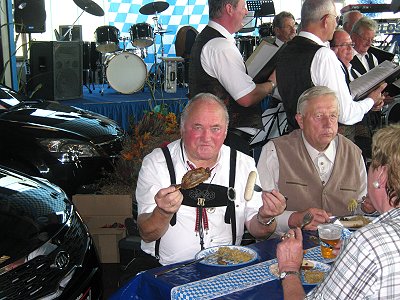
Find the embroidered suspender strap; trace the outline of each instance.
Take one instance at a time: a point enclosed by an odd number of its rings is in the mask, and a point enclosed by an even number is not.
[[[228,200],[227,207],[225,215],[225,223],[229,224],[230,223],[231,224],[232,232],[232,244],[235,245],[236,241],[236,227],[235,204],[235,198],[236,198],[234,186],[235,186],[236,163],[236,158],[237,154],[236,150],[231,148],[230,159],[229,185],[227,193],[228,193]]]

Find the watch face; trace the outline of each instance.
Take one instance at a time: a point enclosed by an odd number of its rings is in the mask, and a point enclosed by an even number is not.
[[[296,271],[285,271],[287,272],[283,271],[285,272],[280,273],[280,279],[283,279],[287,277],[285,276],[292,275],[300,276],[300,273]]]

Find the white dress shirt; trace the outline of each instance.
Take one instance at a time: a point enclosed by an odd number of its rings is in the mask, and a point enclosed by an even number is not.
[[[164,265],[186,260],[193,259],[196,253],[201,250],[198,235],[195,231],[196,215],[196,207],[182,205],[177,212],[175,226],[169,225],[168,229],[161,239],[159,251],[160,255],[160,263]],[[153,212],[156,205],[154,198],[155,194],[162,188],[170,186],[170,176],[166,164],[165,158],[160,148],[157,148],[144,158],[139,175],[136,192],[136,197],[138,205],[138,214]],[[251,220],[263,204],[260,192],[254,192],[251,201],[245,201],[244,196],[248,176],[251,171],[256,171],[255,162],[253,158],[237,150],[235,187],[236,195],[235,203],[236,227],[237,234],[236,243],[240,244],[244,229],[245,222]],[[204,248],[232,244],[232,234],[231,225],[224,222],[226,207],[206,208],[209,226],[208,232],[204,234]],[[211,177],[204,182],[229,187],[230,154],[230,148],[223,144],[217,163],[212,171]],[[180,146],[180,140],[168,144],[178,184],[183,176],[188,170],[187,158],[184,150]],[[155,242],[146,243],[142,240],[141,245],[142,250],[154,256],[155,252]],[[261,183],[257,177],[257,184]]]
[[[208,25],[221,33],[226,38],[215,38],[206,43],[203,48],[201,54],[201,64],[206,73],[212,77],[217,79],[233,98],[233,99],[237,100],[254,90],[256,86],[251,77],[247,75],[245,66],[242,55],[236,45],[234,37],[221,25],[213,21],[209,21]]]
[[[341,64],[332,50],[328,48],[324,42],[317,36],[309,32],[301,31],[298,35],[307,38],[324,47],[322,47],[316,52],[311,65],[311,78],[315,86],[327,86],[336,92],[339,102],[339,122],[346,125],[352,125],[362,120],[365,114],[373,107],[374,103],[373,99],[369,98],[356,102],[353,100],[346,83],[345,76],[341,68]]]

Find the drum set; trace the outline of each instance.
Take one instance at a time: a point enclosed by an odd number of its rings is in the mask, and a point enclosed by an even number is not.
[[[149,23],[139,23],[131,26],[129,32],[129,37],[121,37],[119,29],[114,26],[101,26],[96,29],[95,34],[95,49],[100,55],[97,62],[97,66],[100,70],[102,87],[100,94],[104,95],[104,86],[107,84],[117,91],[123,94],[131,94],[143,89],[144,86],[149,76],[144,60],[147,56],[147,48],[154,46],[155,59],[154,66],[157,65],[155,35],[159,34],[161,37],[161,51],[163,57],[164,51],[163,40],[163,36],[166,32],[161,26],[158,21],[158,14],[167,9],[169,5],[167,2],[157,1],[142,6],[139,11],[141,14],[150,15],[155,15],[153,18],[155,31]],[[85,53],[89,53],[96,56],[91,47],[91,50],[83,51]],[[127,43],[130,42],[133,48],[127,49]],[[94,61],[90,58],[84,58],[84,62],[89,60]],[[120,47],[121,40],[123,45],[122,50]],[[155,67],[155,74],[157,68]]]

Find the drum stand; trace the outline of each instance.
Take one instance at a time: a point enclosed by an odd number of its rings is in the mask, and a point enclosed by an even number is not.
[[[105,53],[100,54],[102,55],[101,73],[101,80],[102,86],[100,92],[101,96],[105,95],[104,94],[104,86],[106,82],[107,84],[107,88],[110,88],[110,85],[108,83],[106,73],[106,60]]]
[[[153,75],[152,79],[153,81],[149,83],[151,89],[152,89],[153,94],[156,89],[158,85],[159,86],[162,92],[163,78],[165,75],[164,73],[163,62],[159,63],[157,55],[156,38],[154,38],[154,64],[151,66],[150,71],[150,75]],[[156,32],[155,30],[155,35],[160,34],[161,57],[164,57],[164,53],[163,34],[166,32],[163,32],[161,24],[158,22],[157,11],[156,14],[153,18],[154,23],[154,27],[158,30]],[[153,74],[151,74],[151,70],[154,70]]]

